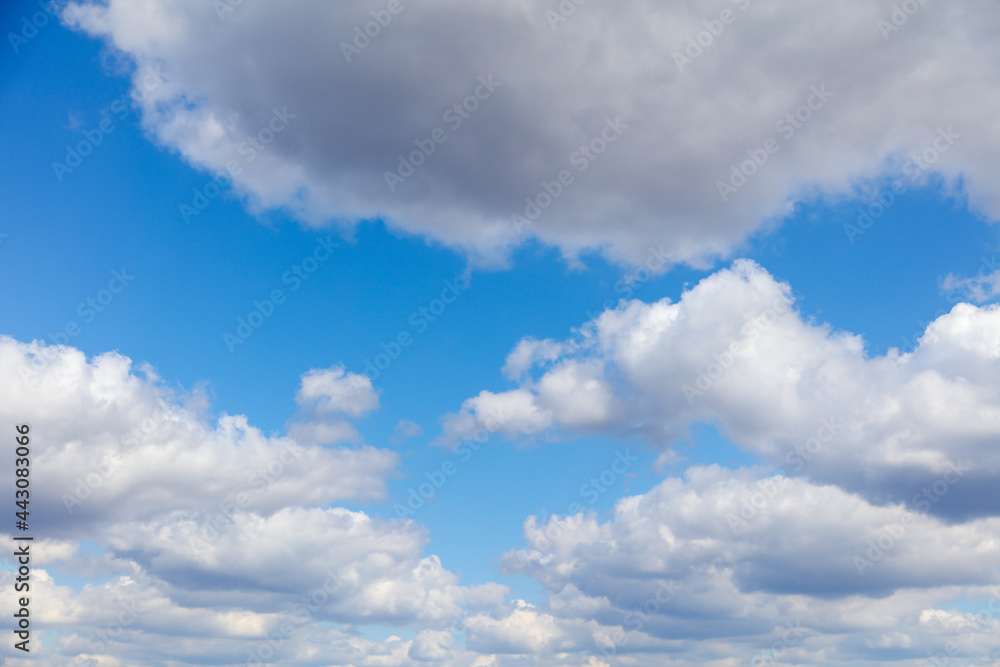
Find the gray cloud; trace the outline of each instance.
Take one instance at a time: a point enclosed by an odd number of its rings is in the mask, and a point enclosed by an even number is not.
[[[691,261],[729,252],[751,232],[782,218],[796,201],[851,194],[862,181],[894,173],[915,173],[922,182],[938,172],[950,186],[961,176],[971,208],[996,219],[1000,210],[993,188],[1000,135],[994,124],[982,123],[982,110],[996,106],[996,16],[987,3],[925,3],[891,32],[878,22],[893,20],[892,1],[832,3],[811,0],[790,5],[772,0],[661,3],[589,1],[553,28],[546,13],[557,3],[502,0],[469,4],[455,0],[403,1],[383,28],[372,17],[384,8],[357,3],[242,3],[221,21],[211,6],[196,0],[112,0],[108,3],[71,3],[63,20],[129,54],[141,67],[161,65],[165,81],[143,97],[143,121],[161,143],[197,166],[222,174],[231,162],[239,172],[233,179],[252,207],[286,207],[311,224],[350,224],[381,216],[394,228],[429,237],[497,262],[511,246],[532,235],[572,256],[583,250],[600,250],[613,259],[640,263],[651,246],[664,245],[669,261]],[[518,232],[511,214],[533,217],[534,205],[545,209]],[[344,50],[361,33],[359,54]],[[939,130],[958,136],[941,144]],[[403,180],[388,187],[386,172]],[[677,56],[699,52],[689,64]]]

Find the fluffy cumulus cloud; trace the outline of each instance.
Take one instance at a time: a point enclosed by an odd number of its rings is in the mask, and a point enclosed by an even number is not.
[[[854,195],[861,184],[896,178],[909,189],[933,179],[991,219],[1000,215],[994,187],[1000,129],[981,120],[981,110],[997,107],[997,14],[988,2],[802,1],[791,6],[776,0],[572,2],[510,0],[356,3],[112,0],[70,2],[64,21],[134,58],[144,123],[156,140],[199,167],[231,179],[253,207],[285,207],[311,225],[340,224],[381,217],[397,230],[424,235],[489,260],[500,260],[509,248],[532,235],[571,256],[597,248],[618,261],[646,262],[651,247],[663,248],[661,264],[726,254],[750,233],[785,215],[794,202],[818,196]],[[199,216],[194,195],[184,217]]]
[[[665,479],[647,493],[618,500],[609,519],[571,507],[566,516],[529,517],[524,526],[525,545],[504,555],[500,569],[536,578],[550,593],[545,605],[480,616],[469,635],[471,645],[490,651],[533,653],[560,665],[568,645],[589,653],[592,664],[929,664],[992,664],[1000,655],[1000,509],[990,493],[1000,474],[995,444],[1000,430],[1000,307],[960,303],[928,325],[913,352],[869,356],[862,337],[805,319],[797,312],[793,290],[753,262],[741,260],[685,291],[677,301],[626,302],[597,316],[564,341],[524,339],[511,353],[502,372],[518,386],[505,392],[481,392],[442,420],[446,439],[454,442],[490,424],[514,440],[600,435],[643,439],[668,461],[672,447],[695,423],[714,423],[732,442],[761,461],[751,468],[689,467],[682,477]]]
[[[369,378],[363,375],[346,372],[342,365],[327,369],[314,369],[303,375],[296,400],[300,407],[300,413],[290,426],[290,434],[298,441],[327,444],[345,440],[356,441],[361,438],[348,419],[362,417],[379,406],[378,396]]]
[[[345,419],[362,417],[379,405],[371,382],[337,367],[304,373],[289,436],[263,434],[240,415],[211,416],[203,394],[172,392],[152,369],[113,352],[88,359],[76,348],[21,342],[5,337],[0,338],[0,417],[7,424],[30,423],[32,443],[32,525],[44,538],[34,543],[30,594],[38,602],[37,664],[73,665],[283,664],[410,665],[434,653],[432,638],[441,639],[441,660],[455,661],[464,649],[451,647],[452,624],[469,612],[504,610],[507,588],[496,584],[466,586],[433,555],[425,554],[428,532],[414,522],[388,521],[336,506],[337,502],[368,503],[386,499],[386,479],[396,474],[397,454],[362,444],[341,445],[298,440],[294,431],[314,432],[313,421],[345,420],[352,440],[357,436]],[[378,641],[360,638],[358,624],[387,625],[438,634],[408,640],[394,635]],[[5,587],[12,586],[12,559],[7,557],[2,575]],[[9,642],[1,651],[10,664],[20,664]],[[13,459],[5,459],[0,470],[13,479]],[[6,615],[14,613],[12,596],[0,603]],[[81,588],[67,583],[77,577],[89,582]]]
[[[396,455],[361,444],[320,444],[259,432],[241,415],[211,418],[203,396],[172,394],[152,370],[113,353],[88,359],[76,349],[0,339],[1,415],[6,422],[29,421],[34,433],[40,543],[33,583],[42,627],[37,665],[246,664],[526,667],[782,664],[924,664],[931,656],[967,665],[1000,658],[1000,515],[983,489],[995,482],[996,388],[1000,309],[961,304],[929,325],[914,352],[869,358],[859,337],[801,320],[790,288],[751,262],[741,261],[693,286],[676,302],[628,302],[599,316],[567,341],[525,341],[514,350],[503,371],[518,385],[508,392],[478,394],[444,422],[446,439],[488,428],[519,438],[592,434],[642,438],[664,451],[694,421],[713,420],[739,445],[763,459],[760,466],[735,470],[697,465],[642,494],[619,499],[609,517],[580,512],[524,521],[524,544],[501,555],[500,571],[534,578],[547,593],[540,602],[510,599],[508,587],[492,583],[468,586],[427,548],[430,534],[413,520],[386,520],[335,503],[385,499],[384,480],[396,470]],[[317,420],[361,418],[378,406],[371,384],[335,366],[304,373],[289,431]],[[90,493],[67,505],[58,499],[82,481]],[[400,629],[374,638],[363,626]],[[10,596],[0,601],[0,613],[13,613]],[[9,646],[0,649],[12,665],[20,664]]]
[[[801,319],[790,288],[750,261],[739,261],[688,290],[678,301],[625,302],[588,323],[569,341],[523,342],[512,352],[505,369],[518,368],[518,387],[505,392],[484,392],[464,402],[459,411],[444,418],[446,438],[456,441],[487,425],[492,408],[506,414],[498,428],[512,438],[527,438],[561,433],[638,435],[665,451],[695,423],[716,423],[734,443],[775,467],[862,494],[874,502],[902,502],[915,509],[955,518],[1000,512],[987,490],[1000,481],[1000,462],[995,445],[1000,426],[1000,307],[960,303],[928,326],[914,351],[903,354],[893,348],[884,356],[868,356],[862,337]]]
[[[10,423],[18,419],[36,426],[36,486],[50,535],[83,536],[100,520],[144,520],[168,508],[191,511],[238,502],[245,509],[270,513],[297,501],[323,505],[337,501],[376,501],[386,496],[385,479],[396,471],[397,454],[363,445],[352,447],[322,447],[290,437],[267,436],[240,415],[224,415],[209,423],[204,398],[197,393],[180,397],[164,386],[150,368],[135,369],[130,359],[111,352],[89,360],[77,349],[4,339],[0,339],[0,376],[8,379],[0,390],[1,410]],[[310,387],[314,372],[303,377],[304,387]]]
[[[974,661],[1000,652],[995,630],[1000,626],[1000,546],[997,517],[954,526],[898,505],[876,506],[837,487],[710,466],[690,468],[682,478],[667,479],[648,493],[619,500],[610,519],[602,521],[593,514],[554,516],[542,523],[532,516],[525,524],[526,547],[506,553],[502,567],[537,578],[551,593],[547,606],[480,622],[475,636],[494,650],[521,626],[533,629],[519,636],[539,653],[557,655],[564,637],[577,635],[573,643],[614,664],[644,665],[704,662],[711,664],[928,664],[931,656],[947,657],[954,664],[991,664]],[[958,612],[947,604],[964,593],[977,602]]]
[[[602,522],[592,515],[556,516],[541,524],[532,517],[525,525],[526,547],[506,554],[503,567],[538,578],[551,593],[546,606],[521,612],[533,619],[504,617],[482,622],[477,639],[494,650],[517,626],[528,624],[549,643],[535,641],[537,653],[557,656],[562,638],[575,635],[574,644],[610,664],[788,664],[927,664],[932,655],[946,655],[955,664],[971,664],[1000,650],[994,631],[1000,624],[1000,588],[996,587],[998,559],[995,518],[951,528],[925,516],[906,519],[903,507],[876,507],[838,489],[789,480],[764,479],[715,467],[690,469],[684,479],[669,479],[645,495],[620,500],[611,519]],[[959,612],[948,603],[964,593],[978,602]],[[724,517],[743,516],[735,529]]]

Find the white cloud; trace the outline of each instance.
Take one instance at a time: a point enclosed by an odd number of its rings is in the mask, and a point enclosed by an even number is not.
[[[329,369],[313,369],[302,376],[300,388],[296,395],[296,402],[304,408],[310,407],[320,414],[342,413],[354,418],[360,417],[378,408],[379,400],[370,379],[363,375],[345,372],[344,366],[336,366]]]
[[[551,361],[558,359],[563,350],[561,345],[550,339],[540,341],[530,338],[525,338],[519,342],[515,348],[508,356],[502,371],[505,377],[512,380],[519,380],[529,368],[542,361]]]
[[[923,660],[947,641],[957,641],[964,657],[985,654],[1000,647],[988,634],[1000,614],[1000,607],[974,621],[971,613],[962,614],[949,626],[927,622],[956,616],[941,607],[964,593],[973,599],[999,595],[997,570],[1000,563],[999,519],[991,518],[954,526],[925,515],[908,514],[903,506],[877,506],[832,486],[820,486],[801,479],[760,478],[751,470],[733,471],[713,466],[690,468],[682,479],[669,478],[646,494],[620,499],[608,521],[587,513],[525,522],[525,548],[507,553],[502,562],[505,571],[531,575],[547,588],[551,595],[545,607],[482,622],[496,643],[510,633],[524,644],[518,650],[543,655],[559,652],[557,638],[580,632],[573,643],[603,658],[602,646],[625,661],[673,655],[682,665],[716,656],[741,664],[783,637],[793,637],[781,662],[800,664],[845,664],[859,660],[873,662],[884,648],[902,649],[891,658]],[[875,558],[859,570],[857,559]]]
[[[1000,295],[1000,269],[996,269],[995,256],[990,261],[983,257],[983,265],[976,276],[969,278],[961,278],[949,273],[942,282],[942,288],[949,292],[958,292],[968,300],[977,303],[983,303]],[[992,272],[982,270],[993,268]]]
[[[1000,504],[988,500],[987,490],[1000,479],[1000,460],[993,444],[1000,433],[1000,307],[959,304],[929,325],[914,352],[901,355],[894,348],[885,356],[868,356],[861,337],[802,320],[792,305],[790,286],[780,283],[753,262],[739,261],[687,290],[677,303],[627,301],[585,325],[576,338],[561,344],[562,354],[520,380],[518,388],[497,394],[483,392],[445,420],[445,434],[454,440],[485,425],[485,405],[507,403],[519,417],[503,424],[503,433],[518,438],[565,434],[639,434],[656,447],[667,449],[695,423],[717,423],[735,444],[778,467],[861,493],[876,501],[895,500],[953,517],[1000,513]],[[941,484],[955,465],[963,470],[960,483]],[[937,483],[940,492],[922,496],[922,489]]]
[[[144,95],[142,119],[157,140],[197,166],[222,174],[233,161],[237,191],[247,194],[252,207],[286,207],[309,223],[350,225],[360,219],[385,218],[393,228],[421,234],[494,261],[530,233],[572,256],[584,249],[599,249],[615,259],[641,263],[651,246],[664,246],[668,262],[693,261],[730,250],[753,231],[786,214],[795,200],[855,193],[860,182],[899,173],[911,185],[939,172],[952,193],[960,177],[971,208],[992,218],[1000,216],[995,190],[1000,129],[982,121],[982,110],[997,106],[997,14],[984,4],[926,3],[896,31],[884,30],[897,2],[799,2],[791,9],[776,0],[724,3],[733,21],[722,24],[719,3],[588,2],[566,20],[550,26],[550,3],[499,0],[483,3],[437,0],[403,5],[382,29],[363,3],[243,3],[220,19],[213,7],[197,0],[72,2],[63,15],[68,23],[130,55],[138,63],[137,88],[145,67],[162,67],[163,82]],[[390,190],[385,177],[414,151],[422,165]],[[744,161],[765,159],[744,168],[751,176],[724,200],[719,188]],[[535,213],[525,198],[541,203],[541,214],[519,235],[510,215]],[[697,39],[707,44],[691,63],[676,63]],[[348,59],[343,43],[371,41]],[[611,131],[617,117],[627,128]],[[362,29],[379,33],[368,41]]]
[[[397,443],[401,443],[409,439],[423,434],[423,428],[415,422],[403,419],[398,422],[393,431],[393,435],[389,437],[391,442]]]
[[[88,359],[76,348],[20,342],[3,336],[0,345],[0,417],[7,423],[29,423],[32,453],[32,527],[40,537],[32,546],[32,599],[46,602],[33,610],[43,628],[36,635],[33,664],[62,666],[83,655],[77,665],[244,664],[253,650],[266,659],[276,650],[276,664],[416,665],[428,658],[443,666],[474,663],[462,647],[449,647],[434,658],[423,634],[418,644],[392,635],[380,641],[359,638],[358,625],[393,626],[441,634],[461,615],[503,609],[508,588],[494,583],[466,586],[433,555],[423,553],[430,537],[418,523],[377,519],[361,511],[329,506],[335,501],[362,502],[385,499],[386,478],[396,474],[397,454],[369,447],[324,447],[296,442],[295,437],[265,436],[240,414],[209,421],[204,396],[172,393],[147,365],[137,372],[129,359],[113,352]],[[301,409],[291,429],[363,416],[379,405],[372,385],[336,368],[305,373],[297,398]],[[7,664],[21,664],[7,644],[0,651]],[[76,494],[78,487],[85,489],[67,509],[59,495]],[[13,614],[13,596],[0,601],[1,612]],[[61,583],[66,576],[89,582],[81,588]],[[10,458],[0,463],[0,473],[13,477]],[[12,573],[3,571],[0,583],[11,585]],[[51,630],[62,634],[54,641],[46,637]]]
[[[296,395],[296,401],[300,407],[300,412],[289,424],[289,435],[300,443],[327,445],[345,441],[358,442],[362,438],[346,417],[361,418],[379,407],[379,397],[369,378],[361,374],[345,372],[344,367],[339,365],[326,369],[313,369],[302,376],[300,388]]]
[[[271,513],[291,503],[326,504],[337,500],[372,501],[386,498],[385,479],[396,472],[397,454],[371,447],[316,447],[289,437],[267,436],[240,415],[223,415],[212,425],[203,413],[204,399],[198,395],[179,397],[164,387],[149,369],[140,378],[129,359],[113,352],[88,360],[76,348],[27,344],[0,337],[0,377],[10,378],[0,389],[0,415],[10,423],[30,423],[34,433],[35,484],[48,491],[36,500],[50,536],[86,535],[95,524],[105,521],[148,518],[167,509],[194,510],[236,502],[256,512]],[[0,462],[0,471],[11,474],[12,460]]]

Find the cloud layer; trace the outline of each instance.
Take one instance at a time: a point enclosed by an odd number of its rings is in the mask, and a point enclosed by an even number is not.
[[[585,511],[524,521],[524,544],[501,555],[500,572],[534,578],[546,594],[532,605],[497,583],[467,586],[431,552],[428,531],[412,521],[384,520],[336,502],[386,501],[385,480],[396,473],[396,454],[362,444],[351,422],[378,408],[378,393],[368,380],[337,366],[304,373],[288,435],[264,435],[243,416],[211,417],[202,395],[170,392],[152,369],[111,352],[88,360],[77,349],[0,339],[0,376],[9,378],[0,397],[0,417],[33,424],[41,542],[34,586],[47,603],[40,622],[64,632],[40,653],[41,664],[154,664],[263,664],[518,667],[785,664],[921,664],[940,654],[966,665],[983,656],[1000,657],[1000,512],[984,489],[995,486],[1000,312],[997,306],[958,305],[929,325],[914,352],[870,357],[860,337],[800,318],[792,289],[750,261],[738,261],[670,301],[620,303],[563,341],[525,339],[511,353],[502,371],[516,386],[507,392],[481,392],[443,420],[445,443],[486,428],[519,440],[592,436],[644,440],[666,458],[693,423],[711,422],[762,463],[738,470],[696,465],[639,495],[621,498],[607,518]],[[89,491],[72,503],[56,500],[82,482]],[[399,633],[372,638],[362,627],[399,628]],[[77,589],[60,580],[68,575],[91,582]],[[341,436],[313,437],[332,424]]]
[[[869,357],[861,337],[803,320],[795,310],[790,285],[780,283],[755,263],[740,260],[684,293],[678,302],[624,302],[584,326],[575,337],[562,342],[525,340],[511,353],[504,371],[519,379],[517,388],[498,393],[486,391],[465,401],[459,411],[444,418],[445,441],[453,442],[484,426],[495,409],[507,415],[499,430],[514,438],[591,434],[637,435],[665,451],[695,423],[718,424],[732,442],[777,468],[864,495],[873,502],[898,502],[955,518],[1000,512],[986,490],[1000,481],[1000,462],[994,445],[1000,429],[1000,307],[960,303],[928,326],[914,351],[903,354],[892,348],[886,356]]]
[[[699,260],[728,252],[750,233],[785,215],[792,203],[818,196],[852,194],[862,182],[897,175],[911,187],[938,173],[951,188],[960,180],[972,209],[995,219],[1000,213],[994,189],[1000,130],[980,117],[998,102],[996,15],[987,2],[947,3],[840,2],[809,0],[790,7],[775,0],[587,3],[527,2],[523,0],[395,2],[375,7],[358,3],[203,3],[196,0],[71,2],[63,20],[134,58],[144,123],[156,140],[201,168],[230,176],[254,207],[286,207],[311,224],[350,223],[381,216],[395,229],[420,234],[494,261],[531,234],[571,255],[598,248],[614,259],[642,264],[661,243],[670,262]],[[180,202],[192,207],[196,198],[185,193]],[[162,82],[143,84],[156,71]]]

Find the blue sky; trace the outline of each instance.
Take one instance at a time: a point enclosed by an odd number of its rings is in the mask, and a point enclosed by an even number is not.
[[[838,87],[831,103],[730,202],[696,205],[683,150],[635,96],[621,104],[633,125],[524,238],[509,237],[503,210],[516,211],[530,180],[551,179],[565,161],[560,121],[590,137],[615,95],[595,92],[618,62],[571,89],[577,110],[540,98],[536,118],[516,106],[545,80],[514,76],[521,63],[496,64],[503,86],[444,145],[402,194],[352,187],[381,168],[350,162],[359,151],[392,155],[395,136],[421,137],[469,72],[426,72],[408,92],[380,68],[434,32],[409,8],[362,55],[369,89],[351,72],[322,94],[308,84],[321,68],[302,65],[299,97],[278,50],[296,22],[247,6],[222,19],[187,2],[158,5],[192,33],[190,44],[169,31],[160,35],[120,2],[70,13],[4,53],[0,243],[0,330],[11,346],[67,344],[92,360],[111,351],[156,371],[148,390],[186,400],[185,417],[212,431],[221,415],[244,415],[276,449],[294,420],[356,431],[340,440],[299,443],[320,450],[375,448],[394,458],[368,492],[331,492],[305,509],[345,508],[390,523],[410,491],[451,461],[459,469],[414,516],[412,559],[432,554],[467,587],[502,584],[506,591],[457,596],[465,612],[478,614],[474,632],[445,652],[420,648],[451,622],[450,612],[383,613],[358,602],[330,609],[273,664],[361,664],[382,650],[397,656],[395,664],[578,665],[604,636],[587,621],[612,629],[631,607],[606,592],[678,575],[674,562],[657,565],[637,547],[623,497],[643,507],[676,492],[705,500],[718,489],[758,483],[783,467],[774,455],[815,430],[808,415],[910,399],[919,385],[868,379],[872,395],[852,406],[842,392],[892,348],[914,354],[911,366],[985,392],[970,414],[994,409],[997,353],[988,352],[975,375],[947,349],[914,350],[930,321],[941,317],[941,347],[995,329],[997,282],[961,283],[996,272],[997,215],[983,189],[996,165],[974,149],[998,140],[970,117],[953,119],[928,90],[914,91],[925,117],[909,116],[871,140],[874,129],[854,120],[873,100]],[[858,504],[856,534],[872,529],[860,515],[906,506],[910,487],[936,478],[943,461],[972,460],[976,484],[987,484],[996,470],[980,439],[996,436],[995,414],[964,433],[968,445],[936,451],[913,432],[942,440],[960,436],[946,414],[965,414],[957,394],[940,388],[941,421],[904,424],[860,417],[851,447],[818,462],[791,483],[824,485],[800,492]],[[960,598],[985,601],[997,579],[997,553],[936,580],[908,563],[869,590],[832,572],[833,599],[891,599],[870,613],[894,619],[883,629],[812,628],[810,644],[785,648],[793,665],[826,660],[919,664],[948,633],[921,644],[911,618]],[[87,539],[62,516],[36,522],[71,558],[51,556],[48,569],[72,605],[126,573],[169,596],[176,610],[213,607],[182,583],[215,577],[192,560],[156,566],[155,511],[96,510]],[[751,614],[741,620],[707,598],[640,629],[610,664],[730,664],[774,643],[772,629]],[[753,356],[760,377],[725,375],[714,395],[675,410],[652,386],[683,383],[682,369],[708,368],[712,354],[697,347],[782,284],[790,288],[795,316],[762,333],[811,362]],[[51,510],[62,512],[58,482],[74,478],[64,433],[77,429],[95,452],[141,408],[98,418],[121,398],[110,389],[66,389],[81,376],[18,399],[49,449],[34,465]],[[164,646],[187,630],[165,630],[147,615],[138,622],[156,641],[121,640],[100,651],[81,648],[98,626],[42,616],[37,651],[51,665],[85,654],[124,661],[79,664],[241,664],[253,636],[221,625],[177,654]],[[597,524],[619,533],[618,561],[604,562],[589,533],[559,554],[577,553],[574,573],[501,563],[504,553],[539,547],[523,533],[526,519],[575,516],[581,506],[595,510]],[[220,172],[227,156],[212,131],[249,135],[274,107],[299,113],[238,179],[189,221],[179,211]],[[871,203],[866,188],[885,193],[900,174],[893,162],[953,123],[962,136],[923,182],[912,182],[860,236],[845,231]],[[365,389],[379,407],[322,406],[296,397],[310,369],[357,378],[401,333],[413,339]],[[968,544],[987,544],[997,512],[958,490],[920,519]],[[749,126],[801,96],[799,79],[843,74],[817,50],[811,74],[774,69],[762,96],[775,98],[733,125]],[[735,54],[749,51],[766,18],[741,33],[738,19],[692,67],[702,66],[704,109],[725,108],[705,90]],[[533,412],[504,423],[466,463],[452,447],[484,424],[486,404],[517,395],[530,397]],[[763,576],[753,558],[728,565],[749,606],[812,590]],[[767,123],[703,140],[704,173],[726,174],[734,145],[753,149],[767,132]],[[236,583],[217,609],[276,614],[285,602],[251,583]],[[630,3],[618,10],[601,6],[558,33],[542,23],[538,39],[586,45],[595,16],[645,11]],[[774,392],[785,367],[796,376],[801,405],[775,406],[766,426],[753,395]],[[501,371],[522,339],[562,342],[552,357],[533,356],[526,375]],[[224,337],[278,288],[283,300],[246,340],[229,349]],[[707,3],[693,3],[674,18],[662,48],[681,43],[685,25],[718,15]],[[839,331],[863,337],[853,378],[837,380]],[[139,87],[150,63],[162,64],[165,80],[135,107],[110,107]],[[590,503],[585,488],[627,450],[638,458]],[[219,64],[203,41],[215,29],[253,65]],[[372,8],[317,11],[316,20],[346,34]],[[963,664],[991,664],[1000,649],[977,636],[960,644]],[[671,306],[694,328],[679,338],[645,329]],[[426,327],[415,323],[449,283],[469,283]],[[69,174],[52,167],[95,131],[102,140]],[[322,244],[338,245],[301,284],[286,278]],[[1,14],[6,33],[39,10],[33,3],[10,3]],[[902,448],[860,460],[856,474],[846,462],[871,445],[867,437]],[[194,516],[215,510],[215,491],[177,505]],[[354,654],[333,651],[354,628],[371,644]],[[495,54],[458,40],[447,48],[469,50],[470,72]],[[635,273],[656,246],[672,258],[655,272]],[[598,373],[570,392],[561,368]],[[257,511],[264,519],[296,504],[285,495]],[[187,486],[174,478],[133,483],[164,486],[167,500]],[[687,540],[666,509],[648,518]],[[594,387],[610,387],[615,400],[586,407]],[[571,63],[546,61],[546,75],[560,82]],[[539,624],[556,639],[524,639],[525,625]],[[969,302],[968,320],[946,319],[956,301]],[[884,75],[905,78],[905,66],[888,57]],[[420,425],[416,436],[393,436],[402,420]],[[919,13],[924,39],[945,41]],[[476,9],[448,19],[476,26]],[[4,647],[5,664],[21,664],[20,652]],[[316,463],[316,474],[337,475],[338,465]],[[523,182],[503,175],[520,168],[534,174]],[[107,502],[130,503],[128,484]],[[572,596],[592,617],[567,612]],[[520,603],[545,617],[526,623]],[[47,478],[43,463],[71,467]],[[692,574],[691,591],[714,587]],[[660,352],[642,346],[665,335]],[[948,511],[975,518],[951,524]],[[536,141],[537,155],[514,155]],[[948,63],[942,48],[927,62]],[[5,421],[27,420],[10,407]],[[255,41],[270,19],[278,27]],[[676,76],[668,57],[661,76]],[[307,3],[288,13],[308,17]]]

